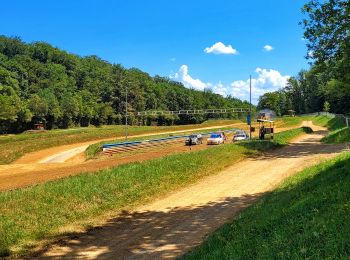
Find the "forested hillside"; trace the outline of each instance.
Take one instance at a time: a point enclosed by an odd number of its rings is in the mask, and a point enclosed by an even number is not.
[[[317,1],[311,1],[303,7],[303,11],[306,17],[302,22],[305,31],[304,36],[308,49],[307,57],[312,65],[310,69],[300,71],[298,75],[290,78],[286,87],[276,92],[267,93],[260,98],[258,107],[267,107],[273,109],[279,114],[286,114],[288,109],[292,109],[299,113],[306,113],[320,111],[328,111],[336,113],[345,113],[350,114],[350,6],[349,0],[333,0],[320,3]]]
[[[249,103],[230,97],[225,98],[208,90],[203,92],[185,88],[182,84],[159,76],[152,77],[146,73],[134,68],[127,69],[118,64],[111,64],[95,56],[82,57],[68,53],[43,42],[37,42],[29,44],[24,43],[18,38],[10,38],[0,35],[0,132],[19,132],[32,128],[34,123],[43,122],[48,129],[55,128],[66,128],[72,126],[82,126],[108,124],[120,124],[125,122],[125,102],[126,86],[128,90],[128,108],[130,124],[181,124],[202,122],[207,117],[218,117],[218,115],[139,117],[134,116],[134,112],[148,110],[170,110],[238,107],[247,107]],[[232,118],[238,116],[233,114],[227,116]]]

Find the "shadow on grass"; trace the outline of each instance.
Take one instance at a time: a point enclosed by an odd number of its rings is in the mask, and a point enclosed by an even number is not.
[[[322,139],[325,143],[339,143],[350,142],[350,128],[344,127],[346,128],[342,128],[330,133],[330,134]]]
[[[201,243],[204,237],[218,227],[229,220],[242,209],[249,205],[263,194],[259,193],[258,194],[224,198],[218,202],[212,202],[204,205],[189,207],[180,207],[172,208],[162,211],[154,211],[132,212],[125,211],[118,217],[110,220],[104,225],[90,230],[83,234],[70,233],[66,235],[70,238],[55,244],[54,249],[58,247],[65,249],[58,252],[54,250],[49,254],[50,248],[40,254],[34,256],[49,259],[54,256],[58,258],[64,257],[69,259],[76,258],[83,258],[89,255],[96,258],[111,259],[135,259],[142,258],[153,259],[175,257]]]
[[[284,182],[278,189],[266,195],[254,205],[243,211],[237,219],[231,223],[223,226],[209,237],[204,244],[187,254],[183,259],[273,259],[277,258],[286,259],[348,259],[350,255],[350,208],[349,204],[350,192],[350,153],[341,158],[321,166],[308,169]]]

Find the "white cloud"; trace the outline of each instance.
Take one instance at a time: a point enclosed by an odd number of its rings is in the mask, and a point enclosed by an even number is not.
[[[177,73],[169,77],[173,79],[177,80],[183,83],[186,87],[195,89],[199,90],[210,89],[215,93],[225,96],[231,95],[232,96],[244,100],[249,100],[249,93],[250,83],[249,79],[245,80],[240,80],[234,81],[230,84],[226,85],[220,82],[216,84],[210,83],[205,83],[199,79],[192,78],[189,74],[188,65],[182,65]],[[271,69],[256,68],[255,73],[257,74],[256,77],[252,77],[252,103],[257,104],[259,96],[267,92],[275,91],[285,86],[290,76],[286,75],[282,75],[279,71]]]
[[[209,53],[218,54],[224,54],[237,55],[239,54],[237,50],[235,49],[230,45],[224,46],[226,45],[221,42],[218,42],[216,43],[210,47],[205,48],[204,51],[205,52],[209,54]]]
[[[188,73],[188,66],[186,65],[182,65],[179,70],[178,72],[171,76],[169,77],[171,78],[179,81],[183,83],[185,86],[189,88],[193,88],[197,90],[204,90],[207,86],[207,84],[198,79],[195,79],[191,77]]]
[[[256,68],[255,72],[257,73],[257,77],[253,77],[251,82],[252,88],[252,102],[256,104],[260,95],[262,95],[267,92],[275,91],[286,86],[288,80],[290,76],[286,75],[283,76],[279,71],[271,69]],[[247,100],[249,100],[249,86],[250,82],[248,78],[247,80],[243,81],[244,80],[233,81],[231,84],[232,89],[231,92],[233,96]]]
[[[273,50],[274,48],[270,45],[266,45],[262,48],[264,48],[264,50],[268,52]]]
[[[175,62],[177,60],[175,59],[177,58],[174,57],[170,58],[171,63],[172,62]]]

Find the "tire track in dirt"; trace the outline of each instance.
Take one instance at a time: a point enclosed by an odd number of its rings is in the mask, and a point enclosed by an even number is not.
[[[272,189],[285,178],[308,166],[314,165],[325,159],[332,158],[346,149],[345,145],[332,145],[320,143],[320,139],[326,134],[325,129],[313,126],[309,121],[307,125],[312,127],[316,130],[313,134],[305,135],[293,141],[290,145],[255,158],[251,158],[240,162],[215,175],[210,176],[191,186],[173,193],[164,198],[138,208],[132,211],[126,211],[112,219],[107,220],[105,224],[82,234],[76,234],[74,239],[63,241],[48,248],[41,258],[59,259],[63,258],[78,259],[172,259],[181,255],[203,241],[207,235],[229,220],[241,210],[248,206],[258,198]]]

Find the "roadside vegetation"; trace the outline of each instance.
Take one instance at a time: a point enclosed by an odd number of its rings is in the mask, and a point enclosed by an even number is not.
[[[301,125],[304,119],[302,117],[298,116],[293,117],[289,116],[285,116],[277,119],[276,122],[277,126],[284,127],[289,127]]]
[[[86,159],[91,159],[95,157],[98,153],[102,151],[102,147],[104,144],[121,142],[125,140],[119,140],[104,141],[97,143],[91,145],[86,149],[85,154]],[[277,127],[291,127],[300,125],[304,119],[301,117],[283,117],[277,119],[275,123]],[[294,133],[298,134],[303,131],[307,133],[306,129],[296,128],[296,130],[284,134],[280,132],[277,136],[277,143],[281,143],[286,144],[290,139],[282,140],[288,137],[286,135],[294,136]],[[128,141],[140,141],[152,138],[152,139],[157,138],[166,137],[170,134],[166,135],[159,135],[150,137],[150,136],[145,137],[129,138]],[[205,130],[199,131],[202,133],[206,133],[213,132],[217,130],[232,130],[232,127],[222,128],[216,128],[218,129]],[[187,134],[185,133],[177,133],[176,135]],[[226,121],[219,121],[224,123]]]
[[[117,125],[115,126],[90,127],[62,130],[53,130],[42,133],[25,133],[16,135],[2,136],[0,138],[0,164],[7,164],[12,162],[24,155],[24,154],[43,149],[63,145],[84,142],[106,138],[121,137],[125,134],[125,126],[121,125]],[[128,129],[129,135],[134,135],[160,132],[165,131],[172,131],[187,130],[193,128],[207,127],[231,124],[241,122],[238,120],[210,120],[201,124],[193,125],[169,126],[129,126]]]
[[[350,153],[346,153],[334,159],[313,167],[306,169],[300,173],[287,179],[274,191],[266,195],[256,203],[245,210],[230,223],[223,226],[209,237],[202,245],[183,257],[183,259],[271,259],[275,258],[288,259],[344,259],[350,257],[350,207],[349,203],[350,191]]]
[[[350,142],[350,128],[346,127],[344,128],[343,128],[336,130],[332,132],[322,140],[325,142],[328,143],[339,143]]]
[[[289,110],[294,110],[298,114],[303,114],[322,111],[343,114],[350,114],[350,36],[349,32],[350,20],[349,12],[350,8],[350,4],[349,0],[335,0],[315,1],[307,1],[302,9],[303,17],[301,24],[304,28],[304,37],[307,49],[306,56],[311,65],[307,71],[303,69],[296,75],[289,78],[286,86],[276,91],[266,93],[259,97],[259,101],[257,109],[266,108],[272,109],[279,115],[288,114]]]
[[[317,116],[307,117],[311,120],[312,120],[315,125],[322,126],[327,128],[331,131],[334,131],[345,127],[346,126],[344,122],[339,118],[335,117],[333,118],[329,116],[324,115],[321,115]]]
[[[148,201],[171,191],[192,183],[205,176],[215,173],[245,157],[258,154],[260,150],[270,149],[279,146],[279,135],[283,136],[281,142],[292,139],[304,131],[291,130],[294,134],[277,134],[274,142],[254,140],[243,145],[230,144],[208,148],[204,150],[190,152],[191,156],[187,153],[179,153],[145,162],[123,165],[112,169],[99,171],[95,173],[83,174],[26,188],[0,193],[0,244],[0,256],[16,256],[32,251],[39,242],[56,238],[60,235],[64,235],[64,230],[74,230],[78,226],[86,228],[98,222],[98,219],[111,213],[116,214],[120,211]],[[72,229],[63,229],[69,225]]]
[[[153,77],[137,68],[126,69],[120,64],[112,64],[94,55],[82,57],[54,47],[48,43],[42,42],[25,43],[19,37],[8,37],[0,35],[0,133],[19,133],[32,128],[35,123],[45,123],[46,129],[64,128],[93,125],[95,126],[125,124],[126,90],[128,88],[128,122],[132,125],[166,125],[197,124],[212,118],[221,118],[220,114],[174,115],[156,115],[136,116],[134,112],[138,111],[195,109],[222,108],[249,108],[249,103],[238,99],[232,96],[224,97],[209,90],[201,91],[187,88],[181,83],[158,75]],[[236,113],[226,113],[225,118],[236,119],[240,116]]]
[[[328,135],[322,139],[323,142],[328,143],[339,143],[350,142],[350,128],[347,127],[342,119],[336,117],[332,118],[328,116],[321,115],[321,116],[312,117],[310,118],[313,122],[315,124],[320,126],[327,127],[330,131]]]
[[[285,131],[275,134],[274,143],[277,145],[285,145],[293,139],[300,135],[304,133],[309,134],[313,132],[313,130],[309,127],[300,127],[302,128],[297,128]]]
[[[111,144],[116,143],[125,142],[125,139],[115,139],[117,140],[104,141],[90,145],[85,151],[85,157],[87,160],[91,159],[96,158],[99,153],[102,152],[102,146],[105,144]],[[192,132],[178,132],[180,133],[172,134],[168,134],[156,135],[140,137],[129,138],[128,137],[127,142],[138,141],[161,138],[172,136],[175,136],[188,135]],[[197,133],[206,134],[217,131],[232,130],[236,129],[232,127],[219,127],[217,128],[195,131]]]

